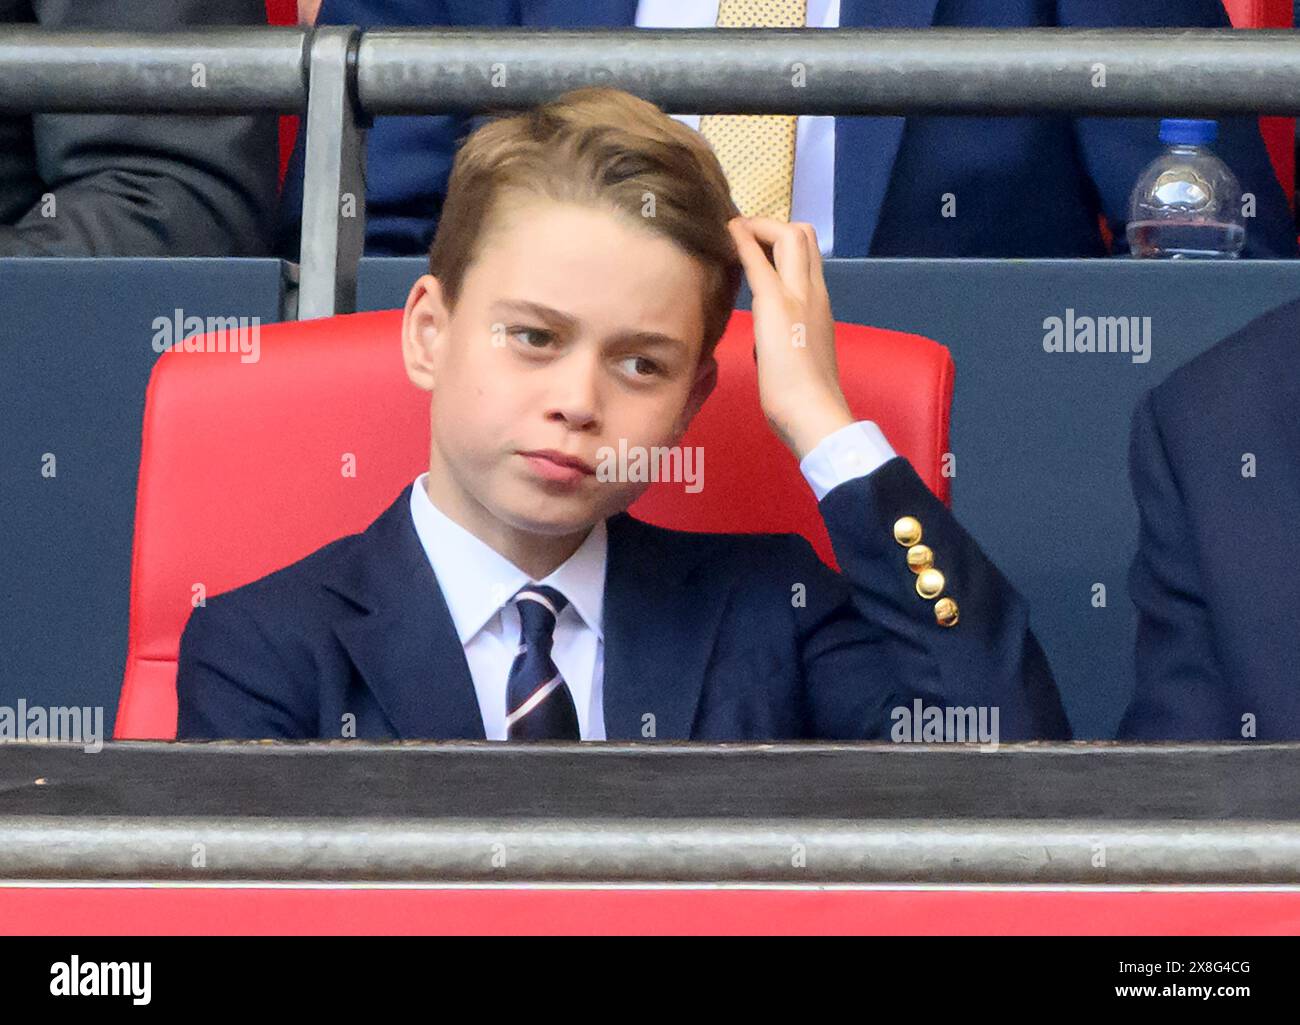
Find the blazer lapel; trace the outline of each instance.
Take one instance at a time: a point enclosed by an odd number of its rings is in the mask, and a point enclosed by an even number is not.
[[[485,739],[485,733],[469,668],[445,600],[410,518],[410,486],[364,533],[346,560],[326,579],[324,586],[353,603],[355,610],[332,625],[334,631],[400,738]]]
[[[604,617],[604,686],[603,707],[608,740],[684,740],[690,737],[708,662],[714,647],[725,602],[703,573],[694,573],[704,555],[667,539],[658,529],[621,512],[607,521],[608,539]]]
[[[834,222],[834,251],[836,256],[864,257],[868,255],[886,198],[906,119],[892,116],[838,116],[835,123]],[[938,0],[841,0],[840,27],[845,28],[927,28],[933,23]]]
[[[446,602],[410,520],[409,488],[366,530],[352,552],[326,578],[323,585],[355,607],[333,624],[334,632],[401,738],[484,739],[485,735],[472,678]],[[688,739],[726,600],[698,568],[705,552],[670,543],[658,529],[622,513],[609,519],[604,616],[604,716],[608,739]]]

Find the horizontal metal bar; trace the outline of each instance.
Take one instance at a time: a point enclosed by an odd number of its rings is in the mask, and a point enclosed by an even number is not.
[[[453,30],[385,29],[365,32],[358,51],[358,93],[363,110],[371,114],[443,113],[525,108],[579,86],[608,84],[633,92],[673,113],[895,114],[1056,114],[1139,115],[1300,114],[1300,33],[1289,30],[1183,30],[1171,28],[1144,31],[1051,29],[787,30]]]
[[[0,113],[185,113],[226,114],[268,111],[291,113],[306,106],[305,47],[308,32],[292,27],[193,30],[167,33],[60,31],[12,25],[0,27]]]
[[[177,880],[203,882],[222,880],[471,882],[691,882],[1014,884],[1300,884],[1300,826],[1292,822],[1191,823],[1174,821],[1099,821],[913,820],[847,823],[837,820],[637,819],[409,819],[59,818],[34,816],[0,818],[0,878]]]
[[[1300,114],[1300,33],[1289,30],[1168,30],[989,29],[689,30],[382,29],[363,33],[358,56],[358,92],[363,109],[370,114],[436,113],[523,108],[578,86],[604,83],[630,90],[673,112],[860,114]],[[308,33],[293,27],[194,30],[177,33],[73,32],[7,25],[0,29],[0,112],[192,112],[295,111],[305,105],[304,48]]]

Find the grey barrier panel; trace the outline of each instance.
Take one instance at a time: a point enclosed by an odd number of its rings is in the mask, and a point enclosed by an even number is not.
[[[1300,297],[1300,265],[1293,261],[1177,262],[1120,259],[1064,261],[838,261],[828,275],[836,317],[924,334],[949,346],[957,367],[951,443],[958,459],[953,484],[954,510],[1031,604],[1031,621],[1052,662],[1077,737],[1112,737],[1132,692],[1135,613],[1127,591],[1127,571],[1137,544],[1137,514],[1128,480],[1127,455],[1131,415],[1141,394],[1181,365],[1264,312]],[[1135,364],[1131,353],[1045,352],[1046,319],[1053,317],[1082,326],[1084,317],[1149,317],[1150,361]],[[1106,608],[1092,606],[1095,584],[1106,586]]]
[[[1011,745],[989,752],[968,745],[840,744],[695,745],[657,742],[508,745],[490,742],[380,745],[338,740],[330,743],[109,744],[90,757],[78,746],[28,743],[0,746],[0,879],[163,880],[203,883],[224,880],[529,883],[538,882],[869,884],[1295,884],[1300,883],[1299,747],[1295,745]],[[196,842],[207,850],[202,868],[192,862]]]
[[[1288,261],[1187,262],[1116,260],[834,259],[824,262],[836,319],[918,333],[949,347],[957,367],[951,442],[956,457],[953,494],[955,513],[1030,603],[1032,624],[1052,663],[1077,737],[1112,737],[1133,689],[1134,611],[1127,592],[1127,570],[1137,542],[1137,515],[1126,475],[1129,421],[1139,396],[1183,363],[1264,312],[1300,297],[1300,264]],[[1151,359],[1135,364],[1130,353],[1047,353],[1043,346],[1046,319],[1074,317],[1150,317]],[[362,260],[358,300],[363,310],[400,307],[414,278],[428,270],[422,258]],[[1095,584],[1105,585],[1105,608],[1092,605]]]
[[[429,272],[428,260],[424,257],[364,257],[360,263],[357,280],[357,309],[362,312],[400,308],[404,307],[410,289],[418,277]]]
[[[133,524],[145,388],[160,344],[183,327],[184,317],[255,317],[268,324],[280,319],[281,263],[271,259],[11,259],[0,259],[0,345],[5,371],[0,377],[0,654],[0,705],[14,707],[19,698],[45,705],[103,705],[107,730],[114,720],[126,653]],[[51,455],[56,476],[42,475]]]

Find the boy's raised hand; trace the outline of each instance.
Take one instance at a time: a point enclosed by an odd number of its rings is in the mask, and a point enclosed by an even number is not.
[[[760,401],[769,424],[799,461],[825,437],[854,420],[839,384],[834,338],[834,325],[815,231],[810,224],[759,217],[735,217],[728,223],[751,289]],[[763,245],[770,246],[776,266],[768,259]]]

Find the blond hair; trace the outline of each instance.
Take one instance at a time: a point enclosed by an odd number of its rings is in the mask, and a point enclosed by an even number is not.
[[[500,195],[514,191],[626,213],[697,259],[705,271],[703,310],[705,333],[702,355],[711,353],[724,331],[741,285],[741,265],[726,223],[737,214],[723,170],[704,138],[650,103],[623,91],[606,87],[589,87],[567,92],[556,99],[523,112],[490,120],[470,135],[456,155],[436,235],[429,252],[429,272],[439,279],[448,307],[454,306],[464,277],[474,258]]]

